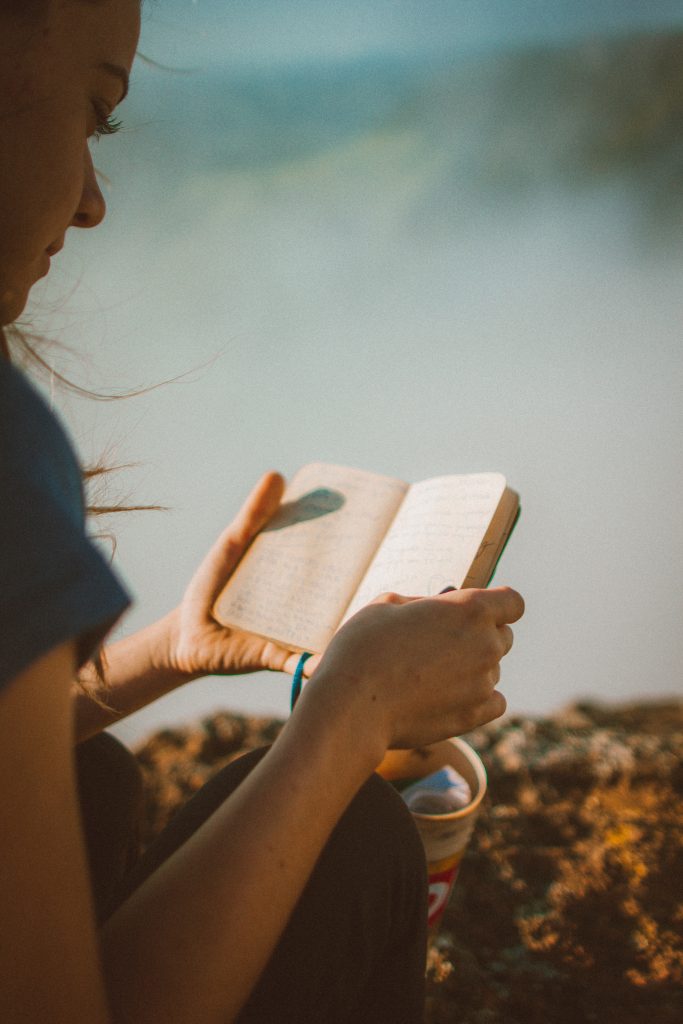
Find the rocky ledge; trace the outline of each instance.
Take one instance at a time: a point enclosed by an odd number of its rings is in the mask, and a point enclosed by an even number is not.
[[[547,719],[510,717],[465,736],[488,768],[489,790],[438,937],[429,954],[426,1024],[679,1024],[683,1017],[683,702],[612,707],[578,703]],[[137,752],[147,783],[147,841],[157,834],[181,803],[196,791],[217,769],[245,750],[274,740],[282,722],[220,713],[190,728],[166,730],[151,737]]]

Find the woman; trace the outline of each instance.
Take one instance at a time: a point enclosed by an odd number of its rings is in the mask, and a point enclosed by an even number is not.
[[[0,801],[0,1018],[5,1022],[222,1022],[236,1020],[419,1021],[424,949],[424,866],[410,818],[391,789],[371,773],[389,747],[431,743],[497,717],[506,706],[497,689],[500,659],[512,647],[511,625],[524,612],[521,597],[509,589],[452,593],[426,600],[387,595],[359,613],[333,639],[305,689],[290,722],[270,751],[251,756],[200,793],[141,862],[108,865],[117,885],[103,897],[102,862],[89,820],[98,773],[77,775],[74,745],[183,682],[208,673],[291,668],[295,657],[267,642],[219,628],[210,615],[211,603],[252,537],[276,509],[283,487],[278,473],[267,474],[196,573],[179,608],[151,627],[107,649],[108,711],[73,686],[76,675],[97,677],[90,659],[129,599],[84,534],[78,469],[61,427],[11,361],[3,335],[0,370],[0,769],[3,785]],[[139,32],[139,0],[2,0],[0,7],[0,325],[8,325],[22,312],[32,283],[46,274],[70,227],[94,228],[106,213],[87,145],[92,137],[115,130],[112,113],[125,94]],[[127,827],[106,813],[99,826]]]

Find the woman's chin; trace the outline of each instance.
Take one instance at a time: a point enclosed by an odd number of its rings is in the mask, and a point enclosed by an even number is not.
[[[0,327],[9,325],[15,321],[23,312],[27,304],[28,298],[28,289],[20,291],[16,289],[11,288],[0,291]]]

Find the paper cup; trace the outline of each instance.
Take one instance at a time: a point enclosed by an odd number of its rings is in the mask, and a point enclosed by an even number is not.
[[[472,799],[465,807],[445,814],[434,815],[411,812],[424,846],[428,869],[429,887],[428,924],[431,933],[436,931],[446,907],[487,786],[487,778],[483,763],[474,750],[462,739],[456,737],[427,747],[401,751],[389,751],[376,771],[389,781],[418,780],[449,764],[465,778],[471,789]]]

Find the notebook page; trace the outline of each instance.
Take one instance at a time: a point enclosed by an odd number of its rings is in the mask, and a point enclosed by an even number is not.
[[[447,585],[462,587],[506,486],[505,478],[497,472],[433,478],[411,486],[377,554],[371,563],[344,617],[344,621],[382,592],[392,591],[409,596],[430,596],[438,593]]]
[[[288,487],[277,515],[258,536],[216,603],[214,613],[221,622],[273,639],[291,648],[317,652],[322,651],[335,631],[348,604],[409,486],[403,482],[364,471],[315,462],[299,470]]]

